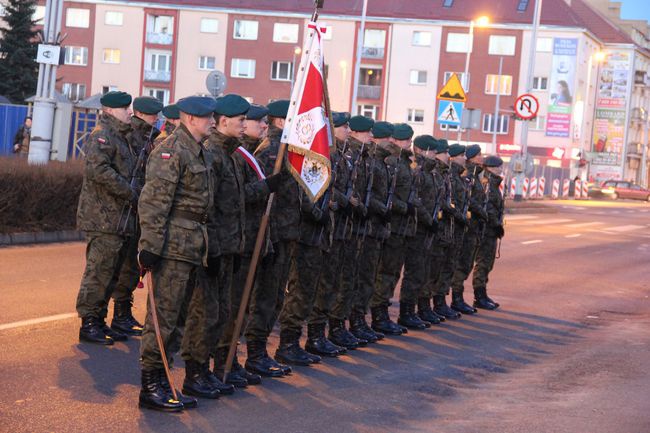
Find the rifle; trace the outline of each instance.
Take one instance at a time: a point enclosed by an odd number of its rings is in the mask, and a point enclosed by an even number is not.
[[[412,173],[412,179],[408,197],[407,200],[407,204],[413,205],[417,194],[417,188],[421,173],[421,167],[419,167]],[[414,219],[417,221],[417,210],[414,218],[407,214],[406,222],[398,229],[398,236],[404,236],[408,230],[411,221]]]
[[[341,161],[344,157],[344,155],[347,145],[347,141],[346,141],[342,150],[339,158],[337,162],[332,170],[332,174],[329,187],[324,195],[321,200],[322,200],[321,207],[320,205],[321,212],[325,212],[329,206],[333,190],[338,176],[338,172],[340,167]],[[318,240],[320,240],[324,232],[325,226],[322,226],[318,236]]]
[[[501,212],[499,218],[499,224],[502,228],[504,226],[505,208],[506,200],[509,194],[508,193],[505,187],[504,188],[504,194],[502,198],[503,199]],[[500,239],[499,237],[498,242],[496,257],[494,258],[498,259],[500,258],[500,256],[501,238]],[[506,185],[507,187],[507,182]]]
[[[386,203],[385,202],[386,208],[386,212],[388,213],[392,211],[393,203],[393,197],[395,192],[398,173],[399,164],[396,164],[393,173],[393,177],[392,177],[390,186],[388,191]],[[397,162],[401,157],[402,149],[400,148],[399,155],[398,153]],[[390,230],[390,222],[388,226]]]
[[[376,161],[374,153],[370,156],[371,160],[369,168],[369,172],[368,179],[366,187],[366,193],[364,203],[366,210],[370,209],[369,208],[372,194],[372,189],[374,185],[374,170]],[[361,231],[361,240],[363,241],[367,235],[368,227],[370,220],[370,215],[367,215],[364,221],[363,227]]]
[[[345,195],[348,202],[354,193],[354,186],[358,177],[358,173],[359,167],[365,147],[366,143],[362,143],[360,150],[358,154],[353,163],[353,167],[350,176],[346,185]],[[347,231],[348,223],[350,219],[350,215],[351,209],[345,214],[345,218],[343,226],[343,237],[345,238]],[[348,204],[348,210],[350,207],[349,202]]]
[[[440,211],[442,194],[445,190],[444,185],[441,185],[436,195],[434,206],[432,213],[432,226],[430,232],[426,234],[425,241],[425,246],[428,251],[431,247],[436,234],[438,230],[439,220],[438,215]]]

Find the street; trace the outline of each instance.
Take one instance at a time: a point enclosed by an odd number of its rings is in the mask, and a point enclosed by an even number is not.
[[[282,379],[265,379],[262,384],[213,401],[199,401],[200,408],[174,415],[138,410],[139,372],[138,365],[139,341],[135,339],[107,348],[78,343],[79,322],[73,309],[84,262],[84,243],[69,243],[0,249],[0,372],[0,432],[306,432],[344,432],[375,433],[412,432],[641,433],[650,431],[650,298],[650,202],[561,201],[550,203],[558,213],[507,215],[506,234],[489,286],[489,294],[502,305],[499,310],[479,314],[401,337],[389,337],[377,344],[309,368],[295,367],[293,375]],[[137,290],[135,315],[143,320],[146,291]],[[185,373],[177,366],[173,374],[179,388]],[[278,343],[276,334],[268,346],[272,355]],[[473,299],[471,284],[466,284],[466,301]],[[390,316],[397,318],[397,302],[393,303]]]

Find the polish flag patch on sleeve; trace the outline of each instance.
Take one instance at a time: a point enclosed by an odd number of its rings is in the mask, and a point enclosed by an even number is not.
[[[171,158],[171,153],[166,152],[162,152],[161,154],[161,158],[164,160],[167,160]]]

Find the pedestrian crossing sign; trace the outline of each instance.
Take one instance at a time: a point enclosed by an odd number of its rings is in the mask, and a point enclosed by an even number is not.
[[[439,125],[457,126],[461,125],[462,114],[464,106],[464,102],[458,102],[443,100],[439,100],[439,107],[437,121]]]

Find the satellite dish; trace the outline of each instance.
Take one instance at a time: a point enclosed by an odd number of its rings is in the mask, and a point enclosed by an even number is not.
[[[206,85],[207,89],[212,96],[217,97],[223,93],[227,85],[227,80],[225,75],[222,71],[214,70],[209,73],[206,79]]]

